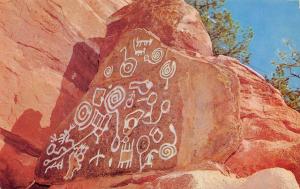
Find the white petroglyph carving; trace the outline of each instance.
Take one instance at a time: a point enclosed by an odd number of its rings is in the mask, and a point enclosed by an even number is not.
[[[172,132],[174,136],[174,139],[173,143],[165,143],[160,146],[159,153],[159,157],[164,160],[168,160],[175,156],[177,153],[177,149],[175,145],[176,145],[177,141],[177,135],[175,129],[175,128],[172,123],[171,125],[170,123],[169,128],[171,132]]]
[[[95,124],[92,123],[92,124],[94,127],[93,132],[92,132],[96,138],[95,144],[99,144],[100,137],[102,136],[104,132],[109,130],[109,127],[108,126],[112,116],[110,114],[106,114],[106,115],[102,117],[100,121]]]
[[[75,124],[79,127],[79,130],[82,130],[88,127],[90,125],[86,125],[90,118],[92,114],[92,110],[93,110],[92,106],[89,102],[85,101],[82,101],[78,106],[76,110],[75,117],[74,115],[74,120]]]
[[[125,103],[126,107],[127,108],[132,108],[134,104],[135,97],[136,95],[135,96],[135,91],[133,91],[130,95],[129,93],[129,97],[126,101],[126,105]],[[125,107],[124,108],[125,110]]]
[[[90,136],[97,145],[105,140],[107,144],[111,139],[102,137],[107,135],[103,134],[108,131],[113,138],[110,144],[110,152],[119,154],[119,160],[117,168],[123,169],[127,169],[131,168],[133,163],[139,158],[139,170],[142,171],[148,167],[153,168],[155,158],[164,160],[168,160],[174,157],[177,153],[176,142],[177,144],[177,136],[173,124],[169,124],[169,130],[174,136],[174,140],[172,143],[162,142],[166,134],[157,125],[162,119],[164,115],[170,112],[171,102],[169,99],[159,98],[161,93],[154,91],[155,87],[153,82],[146,78],[144,79],[130,81],[129,85],[121,85],[113,86],[111,83],[107,88],[96,87],[90,102],[86,100],[82,101],[77,107],[73,119],[74,123],[71,123],[68,130],[64,130],[61,134],[51,136],[51,140],[46,150],[46,155],[53,157],[44,160],[45,174],[53,169],[63,170],[64,166],[69,166],[63,179],[68,180],[73,178],[75,173],[81,170],[83,165],[87,150],[89,150],[95,153],[97,149],[91,149],[84,143]],[[159,47],[154,49],[151,55],[146,53],[148,47],[153,44],[153,39],[139,39],[137,38],[132,40],[135,56],[143,56],[145,62],[154,65],[162,62],[165,55],[165,50]],[[124,54],[124,59],[120,66],[120,76],[124,78],[132,77],[137,67],[137,61],[136,57],[128,57],[128,51],[133,52],[125,47],[123,47],[120,52]],[[162,79],[166,81],[164,89],[169,89],[169,81],[174,75],[176,71],[176,62],[168,59],[160,68],[159,74]],[[96,155],[87,157],[89,164],[97,166],[101,164],[101,159],[107,158],[108,168],[115,168],[117,162],[113,164],[113,157],[111,153],[98,150]],[[107,66],[103,72],[105,78],[110,78],[117,67]],[[76,141],[70,137],[75,134],[85,135]],[[140,126],[146,126],[146,134],[140,134],[139,131]],[[150,148],[151,143],[157,146],[155,150]],[[165,90],[162,95],[167,96]],[[74,128],[75,133],[70,134]],[[121,112],[123,109],[127,113]],[[139,137],[137,141],[134,137]],[[85,142],[90,145],[90,141]]]
[[[63,133],[60,134],[57,140],[60,145],[66,144],[67,143],[71,143],[72,145],[74,144],[74,140],[70,138],[70,132],[73,126],[73,124],[69,130],[64,130]]]
[[[150,90],[153,86],[153,83],[149,80],[145,80],[143,81],[132,81],[129,86],[129,89],[136,90],[140,93],[138,94],[145,95],[150,91]]]
[[[133,129],[137,127],[141,118],[142,118],[145,112],[143,111],[145,110],[138,109],[132,112],[127,115],[126,116],[124,121],[123,134],[127,136],[128,136],[132,133]]]
[[[120,105],[121,105],[125,98],[126,94],[126,93],[123,87],[121,86],[116,86],[107,94],[105,98],[105,102],[104,104],[107,112],[110,113],[114,113]]]
[[[92,112],[94,112],[93,116],[89,124],[87,125],[90,125],[94,127],[95,128],[99,128],[97,127],[101,126],[102,123],[104,119],[105,115],[101,114],[99,110],[97,109],[96,109]]]
[[[106,92],[106,89],[104,88],[96,88],[93,95],[93,105],[97,107],[101,107],[102,104],[104,100],[104,96]]]
[[[109,167],[111,168],[113,160],[111,157],[108,162]]]
[[[150,131],[149,136],[151,136],[153,141],[156,143],[159,143],[163,138],[163,134],[161,130],[157,127],[153,127]]]
[[[62,170],[63,169],[63,165],[64,159],[61,159],[61,161],[54,162],[54,163],[46,168],[44,172],[45,174],[49,171],[47,170],[53,169]]]
[[[141,40],[137,37],[136,39],[133,39],[133,44],[134,54],[137,56],[141,56],[145,55],[146,51],[146,47],[151,45],[153,41],[153,39],[144,40],[146,39]]]
[[[104,76],[107,78],[111,77],[111,76],[113,72],[113,66],[107,66],[104,71]]]
[[[151,57],[150,59],[149,55],[145,55],[144,57],[144,61],[151,64],[157,64],[161,62],[163,58],[164,54],[164,52],[162,48],[157,48],[152,52]]]
[[[83,144],[82,144],[79,146],[74,148],[74,151],[70,154],[68,164],[68,170],[65,176],[64,177],[65,180],[68,180],[73,178],[74,174],[75,171],[79,171],[81,169],[82,165],[82,161],[84,160],[85,154],[87,151],[89,147],[87,145]]]
[[[149,112],[146,113],[143,120],[141,121],[145,124],[158,124],[161,119],[163,114],[169,113],[171,104],[170,100],[164,100],[161,104],[160,108],[160,112],[159,117],[155,120],[153,120],[153,114],[154,106],[157,100],[157,94],[155,93],[152,94],[154,97],[151,97],[151,95],[148,97],[147,104],[151,107]],[[152,100],[150,99],[152,98]]]
[[[142,171],[146,166],[150,166],[152,169],[154,157],[153,153],[160,153],[155,149],[151,150],[146,156],[145,159],[145,163],[140,167],[140,171]]]
[[[104,159],[105,157],[105,155],[100,153],[100,149],[98,149],[97,154],[94,156],[89,160],[89,164],[91,164],[94,160],[96,162],[95,165],[98,166],[99,162],[100,157],[101,158]]]
[[[135,58],[131,57],[128,58],[127,55],[127,48],[125,47],[124,46],[121,50],[122,53],[124,50],[124,60],[121,65],[120,68],[120,75],[125,78],[127,77],[131,77],[135,71],[135,70],[137,66],[137,60]]]
[[[134,139],[130,144],[128,137],[123,143],[121,148],[120,157],[118,165],[118,168],[123,168],[127,169],[131,167],[133,158],[133,153]]]
[[[51,143],[47,148],[46,150],[46,154],[49,155],[54,155],[52,154],[59,155],[61,153],[66,151],[67,149],[63,146],[61,147],[57,150],[56,151],[57,145],[55,143]]]
[[[114,138],[111,144],[111,151],[114,152],[118,151],[121,141],[120,142],[119,129],[119,121],[120,117],[118,109],[117,111],[115,111],[116,122],[115,127],[116,133]]]
[[[136,146],[137,151],[139,155],[140,171],[142,171],[143,167],[142,159],[142,155],[149,149],[150,145],[150,140],[149,136],[145,135],[142,135],[138,140]]]
[[[166,83],[164,89],[167,90],[168,88],[169,83],[169,79],[171,79],[174,75],[176,71],[176,62],[174,61],[169,60],[165,62],[162,66],[160,70],[160,76],[161,78],[166,80]]]

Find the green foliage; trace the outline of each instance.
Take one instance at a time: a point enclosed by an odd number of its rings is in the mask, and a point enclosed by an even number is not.
[[[226,0],[187,0],[185,1],[195,7],[198,11],[205,26],[211,38],[213,47],[213,51],[215,55],[223,55],[230,56],[236,58],[245,64],[249,64],[250,58],[249,48],[249,44],[253,36],[253,32],[251,28],[249,28],[246,30],[242,30],[237,22],[234,21],[230,13],[222,8]]]
[[[275,73],[274,73],[272,78],[268,81],[280,91],[286,103],[292,108],[300,112],[300,89],[293,89],[289,87],[289,83],[292,79],[298,82],[300,82],[300,52],[296,50],[293,46],[288,40],[284,42],[287,47],[287,51],[279,51],[277,60],[272,62],[276,67]]]

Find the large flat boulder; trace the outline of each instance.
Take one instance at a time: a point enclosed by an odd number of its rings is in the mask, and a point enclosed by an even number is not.
[[[44,184],[53,184],[75,179],[79,180],[94,177],[144,172],[152,170],[160,170],[196,168],[198,164],[204,164],[210,162],[224,162],[237,148],[240,143],[240,128],[238,102],[239,98],[239,90],[237,77],[228,69],[221,67],[209,60],[187,56],[163,44],[154,34],[143,29],[136,29],[122,34],[114,49],[100,66],[97,74],[92,82],[88,91],[78,105],[54,133],[41,156],[36,172],[38,182]]]

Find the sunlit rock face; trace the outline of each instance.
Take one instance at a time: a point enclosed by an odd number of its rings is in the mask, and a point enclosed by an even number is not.
[[[238,84],[230,71],[219,67],[207,61],[189,57],[165,46],[155,35],[142,29],[136,29],[122,34],[114,49],[100,66],[99,70],[91,84],[89,90],[79,104],[51,137],[50,141],[41,157],[37,171],[38,178],[42,181],[53,183],[76,178],[88,178],[98,176],[121,175],[119,174],[146,172],[150,170],[168,170],[172,168],[183,168],[195,163],[200,163],[205,160],[223,162],[237,149],[239,143],[238,96]],[[206,109],[214,109],[210,113],[206,114]],[[229,84],[225,81],[234,81]]]
[[[196,11],[181,0],[140,0],[131,2],[119,1],[74,1],[70,2],[53,0],[45,1],[8,1],[0,4],[1,64],[1,76],[0,117],[1,128],[0,145],[0,188],[27,188],[33,181],[56,188],[138,188],[149,187],[158,188],[162,186],[169,188],[187,186],[200,187],[207,173],[198,170],[208,169],[219,170],[212,173],[212,178],[233,180],[231,188],[258,188],[264,180],[273,180],[279,188],[296,188],[293,174],[300,180],[300,166],[299,140],[300,115],[285,104],[279,92],[266,82],[261,76],[232,58],[223,56],[213,57],[211,41]],[[255,174],[260,170],[274,167],[281,167],[288,170],[272,170]],[[249,183],[244,179],[236,180],[234,175],[241,177],[249,176]],[[105,25],[108,16],[125,5],[125,7],[113,14]],[[217,185],[226,189],[228,185]],[[218,183],[213,180],[211,186]]]
[[[77,104],[87,90],[89,84],[97,72],[99,53],[98,39],[105,36],[107,18],[116,11],[130,2],[121,0],[91,0],[83,1],[79,0],[65,1],[53,0],[13,1],[0,0],[0,110],[0,127],[14,134],[9,136],[5,131],[0,133],[0,188],[7,188],[1,184],[4,184],[9,188],[27,187],[34,179],[34,167],[38,158],[27,153],[35,149],[41,151],[50,134]]]

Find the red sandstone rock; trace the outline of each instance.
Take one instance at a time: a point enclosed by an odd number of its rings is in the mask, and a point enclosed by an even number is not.
[[[225,163],[231,172],[238,174],[240,176],[246,176],[262,169],[274,167],[282,167],[291,171],[295,174],[296,177],[299,183],[300,181],[300,116],[298,112],[288,107],[284,102],[279,92],[275,89],[262,78],[258,76],[235,60],[227,57],[220,56],[216,62],[222,64],[236,73],[239,79],[240,87],[240,117],[242,125],[242,141],[239,148]]]
[[[87,93],[85,99],[90,100],[96,85],[104,83],[103,71],[108,64],[118,64],[112,56],[119,49],[115,49],[123,38],[123,33],[130,35],[131,29],[144,28],[157,35],[160,39],[159,45],[168,50],[168,57],[174,56],[187,65],[188,72],[175,72],[184,78],[176,81],[175,85],[170,84],[171,90],[175,90],[170,97],[177,102],[175,115],[171,115],[169,119],[179,120],[183,118],[190,118],[175,126],[180,139],[175,146],[178,153],[166,164],[159,162],[154,169],[168,168],[177,169],[195,169],[216,168],[244,177],[265,168],[282,167],[292,171],[300,181],[299,152],[300,114],[286,106],[280,94],[261,77],[235,60],[227,57],[211,57],[211,43],[205,30],[195,11],[181,1],[163,1],[149,0],[137,1],[112,16],[105,39],[99,39],[93,37],[104,37],[105,29],[104,20],[115,10],[126,4],[113,1],[75,1],[71,4],[57,0],[39,1],[8,1],[0,4],[0,53],[1,59],[0,70],[1,96],[0,121],[1,127],[11,131],[25,141],[34,143],[36,148],[40,149],[48,135],[63,120],[69,115],[58,131],[63,131],[63,127],[67,128],[66,123],[70,120],[82,96]],[[31,182],[36,159],[22,151],[23,145],[12,146],[2,142],[1,161],[0,181],[5,187],[24,186]],[[80,167],[74,154],[66,161],[73,162],[60,178],[40,179],[40,183],[54,183],[51,181],[71,177],[72,172],[76,173],[86,169],[86,164]],[[91,173],[86,171],[78,176],[84,178],[101,174],[102,169],[93,168]],[[142,173],[142,179],[147,173],[152,180],[165,174],[157,171]],[[100,71],[95,79],[99,49],[100,45]],[[124,187],[132,180],[130,175],[124,175]],[[197,64],[199,70],[197,76],[189,66]],[[97,177],[96,180],[109,183],[110,177]],[[143,180],[133,180],[137,187],[142,186]],[[177,98],[189,95],[187,102]],[[155,69],[145,70],[152,76]],[[129,79],[120,79],[121,84],[127,83]],[[139,168],[134,167],[127,172],[135,172]],[[194,140],[199,134],[203,137],[198,140]],[[46,130],[39,127],[52,126]],[[220,129],[224,120],[229,120],[223,124],[224,128]],[[120,183],[121,179],[120,179],[110,186]],[[187,91],[184,95],[177,91]],[[223,76],[217,78],[216,72]],[[192,112],[192,115],[187,116],[187,112]],[[214,82],[222,83],[214,86]],[[82,183],[85,187],[88,181]],[[212,124],[213,118],[217,122]],[[78,134],[77,139],[83,137]],[[142,133],[148,132],[142,129]],[[230,141],[234,141],[232,147]],[[115,157],[120,158],[119,153]],[[94,78],[93,84],[89,85]],[[94,186],[91,182],[89,186]]]
[[[83,1],[79,0],[69,1],[50,0],[18,1],[0,1],[0,109],[0,127],[12,132],[13,135],[18,135],[13,144],[5,144],[0,133],[0,159],[1,164],[0,181],[1,188],[27,187],[33,180],[34,170],[37,158],[22,151],[32,145],[41,149],[49,135],[77,104],[88,88],[90,82],[97,71],[99,50],[95,37],[104,37],[106,32],[106,18],[129,2],[125,0],[91,0]],[[28,145],[24,145],[21,141],[27,141]]]
[[[234,74],[225,68],[221,69],[217,64],[186,56],[175,50],[169,48],[161,43],[156,36],[141,29],[137,29],[123,34],[111,53],[100,66],[97,74],[92,82],[89,90],[77,107],[60,126],[56,132],[50,137],[50,142],[46,147],[41,157],[37,170],[38,182],[49,184],[76,179],[119,174],[143,172],[153,170],[185,169],[199,163],[208,161],[223,162],[237,149],[239,142],[238,86],[237,79]],[[207,109],[214,110],[207,113]]]
[[[88,1],[75,0],[71,2],[67,1],[51,0],[47,1],[41,0],[35,0],[33,1],[1,1],[0,6],[0,55],[1,59],[0,70],[1,75],[0,80],[1,87],[0,92],[0,123],[1,127],[10,130],[25,111],[31,109],[38,112],[41,116],[39,125],[42,127],[57,126],[69,113],[87,90],[89,84],[97,70],[98,65],[97,61],[99,53],[99,48],[94,38],[104,37],[106,32],[106,18],[117,10],[130,2],[129,0],[86,0]]]
[[[138,28],[143,28],[154,33],[158,36],[163,43],[178,50],[182,50],[189,54],[193,54],[198,53],[207,56],[212,55],[212,46],[210,38],[203,24],[200,19],[199,14],[194,8],[187,4],[182,0],[144,0],[140,1],[135,1],[131,4],[123,8],[114,14],[109,19],[107,35],[111,41],[117,39],[119,35],[127,30]]]
[[[84,181],[77,181],[60,185],[51,186],[50,189],[80,188],[107,188],[130,189],[142,189],[146,188],[159,189],[183,189],[181,188],[188,189],[268,189],[300,189],[292,172],[279,168],[273,168],[260,171],[246,178],[242,178],[238,179],[233,176],[226,176],[217,171],[198,171],[174,172],[163,175],[153,175],[136,178],[128,179],[122,182],[115,184],[111,184],[125,179],[121,177],[109,178],[105,178],[105,183],[101,182],[104,180],[91,179]],[[114,187],[109,187],[109,183]]]

